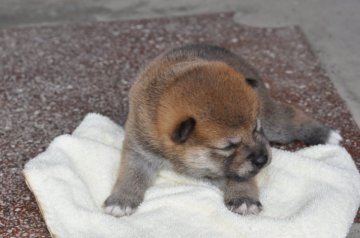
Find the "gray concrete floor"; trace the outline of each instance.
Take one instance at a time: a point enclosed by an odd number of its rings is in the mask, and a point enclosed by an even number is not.
[[[356,121],[360,126],[360,13],[360,0],[266,0],[184,0],[180,1],[160,0],[0,0],[0,28],[43,24],[41,25],[57,24],[74,22],[104,21],[167,16],[186,15],[200,13],[220,11],[236,11],[235,20],[240,23],[258,26],[280,26],[292,24],[297,24],[302,27],[338,91],[346,102]],[[360,225],[354,225],[348,237],[355,238],[360,238]]]

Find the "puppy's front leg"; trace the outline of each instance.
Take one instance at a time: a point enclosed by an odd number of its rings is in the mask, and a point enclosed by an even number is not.
[[[111,215],[119,217],[132,214],[144,199],[144,195],[149,186],[151,186],[158,172],[158,167],[152,164],[151,161],[147,160],[140,154],[130,149],[126,149],[124,146],[120,168],[117,180],[111,194],[104,203],[105,212]]]
[[[240,181],[229,179],[226,184],[224,194],[224,201],[229,210],[236,213],[243,215],[258,214],[262,210],[262,206],[259,201],[258,194],[258,188],[256,182],[254,178],[251,178],[245,181]]]

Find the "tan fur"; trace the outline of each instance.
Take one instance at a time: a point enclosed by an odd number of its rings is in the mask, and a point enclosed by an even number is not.
[[[194,59],[190,61],[180,63],[157,60],[139,77],[139,81],[132,87],[130,108],[137,108],[137,114],[142,114],[141,119],[133,119],[133,114],[129,112],[127,130],[130,134],[135,129],[130,129],[131,125],[138,128],[141,123],[144,131],[154,144],[163,151],[168,151],[172,153],[179,153],[177,158],[181,158],[183,153],[195,145],[215,147],[226,138],[236,137],[241,139],[243,143],[251,143],[249,133],[255,125],[258,112],[258,104],[256,93],[245,81],[244,76],[234,70],[223,62],[198,60]],[[183,145],[177,145],[170,140],[170,135],[181,121],[191,116],[200,121],[188,142]],[[151,82],[158,80],[163,77],[167,78],[150,90]],[[143,101],[151,101],[153,106],[142,108]],[[132,95],[136,94],[136,100]],[[139,123],[131,123],[135,120]]]

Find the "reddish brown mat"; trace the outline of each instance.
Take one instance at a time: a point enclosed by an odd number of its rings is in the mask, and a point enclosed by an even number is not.
[[[204,42],[227,47],[249,60],[260,72],[275,97],[298,106],[322,121],[341,130],[344,137],[344,145],[360,165],[360,132],[348,110],[311,49],[300,27],[268,28],[258,28],[236,24],[233,20],[233,13],[194,16],[120,22],[11,29],[0,30],[0,155],[0,237],[49,237],[34,198],[26,186],[21,171],[26,161],[43,151],[52,139],[61,134],[70,133],[88,112],[99,112],[122,124],[127,113],[127,92],[141,66],[165,49],[187,43]],[[294,149],[297,145],[292,144],[289,148]],[[356,220],[360,222],[359,215]]]

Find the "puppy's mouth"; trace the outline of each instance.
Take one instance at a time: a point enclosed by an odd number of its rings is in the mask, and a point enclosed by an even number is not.
[[[230,171],[226,172],[226,176],[227,178],[239,181],[245,181],[254,176],[257,175],[260,170],[260,169],[255,166],[249,161],[250,162],[245,162],[242,166],[235,171]]]
[[[234,180],[239,182],[243,182],[248,180],[252,177],[253,177],[258,173],[256,172],[252,172],[246,175],[239,175],[234,173],[230,173],[226,175],[226,178],[229,179]]]

